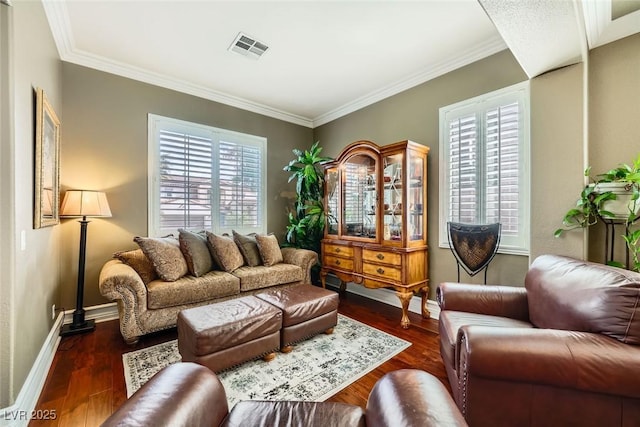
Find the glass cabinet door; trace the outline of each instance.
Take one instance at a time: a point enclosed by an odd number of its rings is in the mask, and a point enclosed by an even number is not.
[[[325,192],[327,199],[325,210],[327,229],[327,234],[332,235],[338,235],[339,228],[338,227],[338,208],[339,199],[338,184],[339,176],[337,167],[327,170],[325,181],[326,190]]]
[[[402,152],[383,157],[383,213],[384,217],[383,226],[383,240],[402,241],[403,225],[403,205],[402,201],[403,179],[403,172],[402,168],[403,162],[403,157]]]
[[[424,196],[425,198],[425,185],[424,181],[426,157],[410,150],[407,155],[409,168],[408,185],[409,186],[407,194],[409,207],[409,224],[408,231],[410,240],[423,240],[425,237],[424,223],[425,207]]]
[[[375,158],[365,154],[359,154],[351,157],[344,163],[343,178],[342,235],[372,239],[376,239],[376,232],[378,205],[376,176],[377,172]]]

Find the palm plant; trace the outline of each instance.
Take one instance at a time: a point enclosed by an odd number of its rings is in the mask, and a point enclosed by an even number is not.
[[[332,159],[320,156],[322,149],[316,141],[309,150],[302,151],[297,149],[292,150],[296,158],[292,160],[282,169],[292,173],[289,178],[289,182],[296,180],[296,189],[295,212],[290,213],[286,236],[288,244],[295,247],[313,250],[320,254],[320,244],[324,231],[325,223],[324,198],[324,176],[321,164]]]

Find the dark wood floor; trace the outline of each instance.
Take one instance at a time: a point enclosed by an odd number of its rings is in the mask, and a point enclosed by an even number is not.
[[[97,426],[127,399],[122,360],[123,353],[161,343],[178,337],[175,329],[143,337],[137,345],[132,347],[125,344],[119,332],[118,321],[98,323],[93,333],[62,338],[36,409],[46,411],[56,410],[57,418],[51,421],[31,421],[30,426],[44,425],[49,426]],[[437,320],[425,319],[416,314],[410,313],[411,327],[405,331],[399,327],[400,309],[352,294],[342,295],[338,312],[411,342],[411,346],[327,400],[365,406],[368,395],[374,384],[384,373],[405,368],[417,368],[432,373],[448,386],[445,370],[440,357],[437,331],[438,325]]]

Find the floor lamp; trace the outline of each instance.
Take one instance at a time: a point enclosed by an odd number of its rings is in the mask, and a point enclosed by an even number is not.
[[[65,194],[61,208],[60,217],[79,217],[83,218],[79,222],[81,226],[77,285],[76,306],[73,316],[72,324],[64,325],[59,335],[63,336],[87,332],[94,330],[96,323],[92,320],[85,320],[85,311],[83,307],[84,280],[85,268],[86,242],[87,226],[89,222],[86,217],[112,217],[106,196],[104,192],[83,190],[68,190]]]

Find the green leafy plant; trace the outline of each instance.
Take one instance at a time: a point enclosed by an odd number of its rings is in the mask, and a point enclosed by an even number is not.
[[[297,149],[292,150],[296,158],[292,160],[282,169],[292,173],[289,178],[289,182],[296,180],[296,196],[294,212],[289,214],[289,223],[287,227],[286,238],[289,245],[295,247],[313,250],[320,254],[321,240],[323,236],[326,218],[324,207],[324,175],[321,164],[332,158],[320,156],[322,149],[316,141],[309,150],[302,151]]]
[[[609,191],[601,193],[597,193],[595,185],[592,184],[587,186],[582,190],[574,208],[571,208],[564,216],[562,221],[564,228],[557,229],[554,233],[554,237],[560,237],[563,232],[572,230],[578,228],[584,228],[597,224],[599,217],[613,218],[614,214],[604,209],[603,206],[606,201],[616,199],[616,195]],[[590,167],[585,170],[584,176],[590,176]]]
[[[585,228],[597,224],[600,219],[611,220],[617,219],[626,226],[627,233],[622,236],[633,259],[632,269],[640,272],[640,230],[631,230],[630,227],[635,224],[638,218],[637,213],[640,201],[640,154],[631,165],[623,164],[602,174],[597,175],[595,179],[590,176],[591,168],[585,169],[585,176],[589,177],[592,182],[582,190],[575,207],[566,212],[562,220],[564,227],[559,229],[554,232],[555,237],[560,237],[563,232],[579,228]],[[607,183],[622,183],[624,191],[631,194],[629,202],[626,206],[627,212],[621,217],[607,209],[608,203],[617,199],[619,195],[605,188]],[[625,267],[621,263],[611,260],[608,264],[620,267]]]

